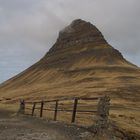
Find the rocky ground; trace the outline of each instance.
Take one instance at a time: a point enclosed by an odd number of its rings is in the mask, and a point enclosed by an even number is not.
[[[90,132],[86,131],[87,130],[83,128],[79,128],[73,125],[68,125],[56,122],[45,121],[41,119],[34,118],[21,116],[15,116],[15,114],[11,114],[10,112],[2,111],[0,111],[0,140],[87,140],[92,139],[92,136]]]
[[[109,130],[104,130],[104,133],[94,134],[90,129],[92,128],[86,128],[74,125],[75,124],[67,124],[60,122],[55,122],[37,118],[28,116],[18,116],[14,113],[13,112],[5,111],[0,110],[0,140],[140,140],[140,136],[128,133],[125,133],[119,129],[115,126],[111,125],[112,126],[107,129]]]

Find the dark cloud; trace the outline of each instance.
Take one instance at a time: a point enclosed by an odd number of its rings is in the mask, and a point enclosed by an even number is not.
[[[0,72],[2,76],[0,80],[1,81],[5,80],[16,74],[29,66],[35,62],[43,56],[49,49],[52,46],[56,39],[59,31],[66,26],[73,20],[77,18],[81,18],[85,20],[89,21],[98,27],[104,35],[110,44],[121,51],[127,59],[140,66],[140,62],[138,61],[140,58],[139,54],[140,52],[139,42],[140,38],[140,34],[139,30],[140,26],[140,21],[139,17],[140,9],[140,1],[138,0],[102,0],[38,0],[0,0],[0,54]]]

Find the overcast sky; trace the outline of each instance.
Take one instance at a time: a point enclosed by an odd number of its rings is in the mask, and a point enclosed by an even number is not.
[[[0,0],[0,83],[8,79],[22,71],[40,59],[49,49],[54,43],[57,37],[59,31],[66,26],[73,20],[79,18],[89,21],[93,24],[97,26],[111,45],[120,51],[121,51],[125,58],[137,65],[140,66],[140,42],[140,0]]]

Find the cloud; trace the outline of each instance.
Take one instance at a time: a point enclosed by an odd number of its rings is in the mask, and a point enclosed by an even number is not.
[[[66,26],[73,20],[77,18],[81,18],[85,20],[89,21],[98,27],[104,35],[110,44],[121,51],[127,59],[140,66],[140,62],[138,62],[140,50],[139,44],[140,36],[139,27],[140,29],[140,18],[139,20],[140,7],[139,9],[140,1],[138,0],[105,0],[54,0],[0,0],[0,54],[0,71],[1,75],[7,74],[0,79],[0,81],[6,80],[10,77],[26,68],[35,62],[39,59],[46,53],[56,40],[59,31]]]

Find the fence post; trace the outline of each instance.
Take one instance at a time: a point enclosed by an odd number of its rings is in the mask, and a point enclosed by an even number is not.
[[[40,117],[42,117],[43,113],[43,109],[44,103],[42,100],[41,104],[40,113]]]
[[[97,112],[97,116],[95,125],[93,125],[90,129],[96,133],[103,133],[103,132],[108,130],[109,126],[110,122],[109,124],[109,118],[108,120],[109,115],[110,103],[110,97],[108,96],[103,96],[105,97],[101,97],[98,103]]]
[[[75,121],[76,114],[77,108],[78,100],[77,97],[74,101],[73,112],[72,117],[72,121],[70,122],[74,123]]]
[[[34,112],[36,104],[37,103],[33,103],[32,112],[32,117],[34,114]]]
[[[20,107],[18,111],[19,114],[24,114],[25,112],[25,101],[24,100],[20,100]]]
[[[58,106],[58,101],[57,99],[55,107],[54,120],[55,122],[57,120],[57,116]]]

